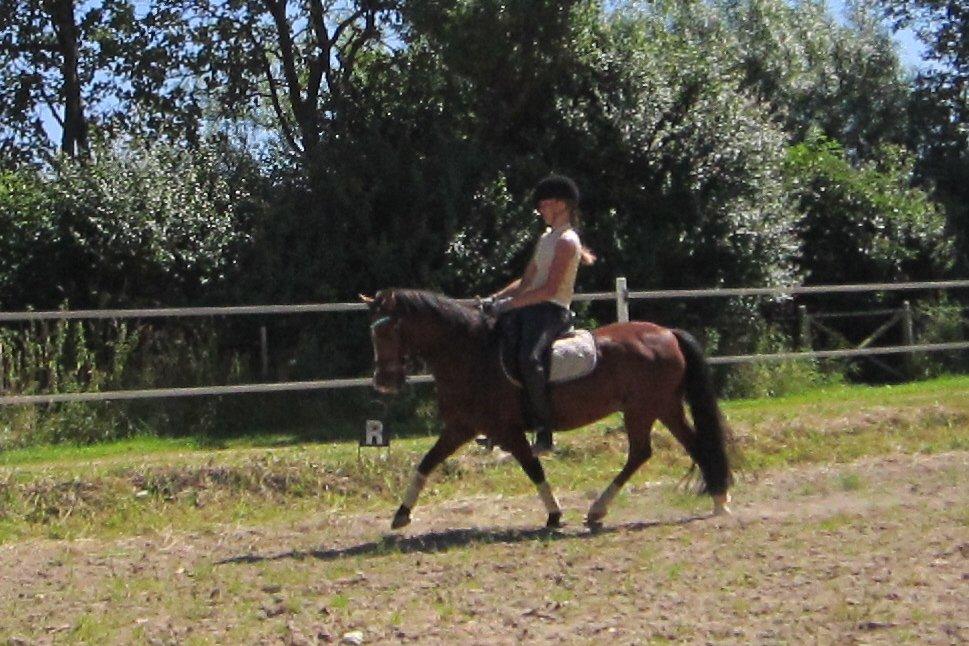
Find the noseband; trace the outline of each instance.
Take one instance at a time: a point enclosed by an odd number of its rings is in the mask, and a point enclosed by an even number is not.
[[[374,341],[375,359],[378,371],[394,374],[399,374],[402,382],[406,372],[405,365],[407,358],[404,353],[399,330],[399,321],[395,321],[392,316],[388,315],[375,320],[370,326],[372,337],[377,330],[387,324],[394,323],[393,331],[396,343],[397,354],[394,358],[386,359],[382,359],[377,351],[377,346]]]

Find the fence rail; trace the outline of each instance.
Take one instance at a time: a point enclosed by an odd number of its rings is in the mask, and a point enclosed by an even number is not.
[[[351,302],[347,303],[317,303],[289,305],[228,306],[222,307],[166,308],[80,310],[63,310],[0,312],[0,322],[35,321],[39,320],[124,319],[229,316],[271,314],[296,314],[362,311],[368,307],[363,303]],[[615,291],[576,293],[573,300],[580,302],[603,301],[614,300],[618,303],[641,299],[659,299],[756,296],[775,296],[826,293],[842,293],[969,288],[969,280],[921,282],[776,287],[766,288],[723,288],[678,290],[628,291],[625,279],[620,277]],[[470,304],[475,299],[462,299]]]
[[[615,300],[618,321],[629,321],[628,307],[630,300],[717,297],[767,296],[809,294],[969,288],[969,280],[901,283],[891,283],[763,288],[722,288],[690,290],[628,291],[625,278],[619,277],[614,291],[576,294],[574,300],[582,302]],[[0,396],[0,405],[15,405],[128,400],[304,391],[368,386],[372,383],[369,377],[307,381],[114,391]],[[0,322],[18,322],[48,320],[128,319],[324,313],[361,311],[367,309],[364,303],[328,303],[320,304],[177,308],[0,312]],[[807,351],[766,354],[720,356],[708,358],[712,365],[723,365],[751,362],[835,358],[965,350],[969,349],[969,341],[960,342],[819,351]],[[434,381],[429,374],[408,377],[409,383],[426,383]]]
[[[16,322],[48,320],[140,319],[151,318],[203,317],[246,315],[324,313],[364,310],[368,307],[363,303],[331,303],[321,304],[211,307],[83,310],[68,310],[0,312],[0,322]]]

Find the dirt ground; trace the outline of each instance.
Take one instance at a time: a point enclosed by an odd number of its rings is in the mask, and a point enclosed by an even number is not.
[[[903,455],[778,471],[734,488],[734,517],[710,519],[708,499],[678,493],[671,482],[639,484],[618,498],[603,530],[592,534],[580,522],[595,492],[558,492],[566,511],[566,528],[551,533],[538,528],[544,517],[538,497],[478,497],[416,508],[413,524],[397,535],[387,531],[393,509],[378,517],[347,510],[310,517],[298,526],[216,527],[205,533],[171,533],[115,540],[20,542],[0,547],[0,643],[385,643],[389,642],[509,644],[523,642],[612,643],[969,643],[969,452],[933,455]]]

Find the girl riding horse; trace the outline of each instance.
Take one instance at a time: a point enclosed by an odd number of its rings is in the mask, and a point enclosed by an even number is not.
[[[421,358],[435,378],[438,409],[443,425],[440,437],[420,462],[391,525],[395,529],[408,525],[417,498],[434,468],[479,433],[514,456],[536,486],[548,514],[546,526],[558,527],[562,511],[546,480],[542,466],[526,440],[527,421],[523,415],[519,391],[506,377],[500,364],[498,336],[493,320],[475,308],[429,292],[393,289],[381,291],[373,298],[363,298],[369,303],[375,359],[374,387],[382,393],[396,393],[405,383],[405,366],[409,358]],[[717,403],[702,348],[688,333],[640,321],[603,326],[593,331],[599,357],[595,370],[586,376],[553,386],[549,392],[550,413],[549,428],[561,431],[582,426],[621,410],[628,439],[628,459],[620,472],[590,507],[585,521],[592,527],[600,525],[618,491],[651,455],[650,433],[655,421],[660,419],[698,465],[708,493],[712,494],[715,514],[726,514],[731,476],[725,445],[727,428]],[[691,407],[693,425],[687,420],[684,409],[684,397]]]
[[[540,454],[552,450],[552,414],[549,403],[548,384],[549,356],[552,342],[571,326],[571,304],[579,262],[591,264],[596,257],[582,245],[575,229],[579,216],[578,204],[580,197],[578,186],[569,177],[553,175],[540,181],[533,191],[533,202],[537,211],[549,227],[539,240],[523,275],[490,297],[500,318],[499,324],[505,339],[517,347],[517,366],[521,374],[528,425],[535,430],[536,438],[533,453]]]

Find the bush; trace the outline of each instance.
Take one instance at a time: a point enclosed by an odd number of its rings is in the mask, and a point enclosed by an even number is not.
[[[88,323],[60,321],[52,325],[32,322],[21,330],[0,329],[0,391],[20,394],[95,391],[120,387],[131,356],[139,341],[138,333],[122,323],[114,323],[105,331],[97,332]],[[140,424],[115,405],[104,403],[66,403],[47,406],[0,406],[0,450],[39,444],[49,444],[61,442],[90,443],[130,436],[141,429]]]
[[[916,336],[920,344],[931,344],[964,341],[969,338],[965,307],[962,303],[943,298],[937,302],[922,304],[917,308],[917,317]],[[949,373],[964,373],[969,371],[969,351],[923,353],[915,355],[914,368],[919,376],[934,377]]]
[[[191,152],[163,143],[130,142],[98,146],[90,162],[62,158],[49,177],[26,169],[0,176],[0,234],[8,244],[0,264],[0,301],[6,309],[53,308],[65,302],[73,308],[145,304],[175,304],[197,300],[203,291],[226,279],[233,268],[238,245],[246,239],[246,227],[238,215],[244,209],[248,195],[242,186],[231,186],[223,177],[215,150]]]
[[[945,222],[943,215],[923,190],[910,188],[913,160],[899,148],[884,148],[878,161],[852,166],[840,144],[815,134],[808,142],[791,147],[786,165],[789,188],[798,200],[802,216],[798,226],[802,243],[800,269],[809,284],[834,284],[848,282],[877,282],[936,277],[944,274],[951,261],[951,243],[944,234]]]
[[[773,360],[729,365],[721,368],[721,393],[725,398],[740,399],[780,396],[799,393],[814,387],[831,385],[844,382],[846,366],[842,361],[821,362],[813,359],[793,359],[789,360]],[[776,327],[757,320],[750,320],[743,327],[746,332],[741,343],[734,342],[729,350],[720,349],[716,354],[771,354],[796,351],[788,336]]]

